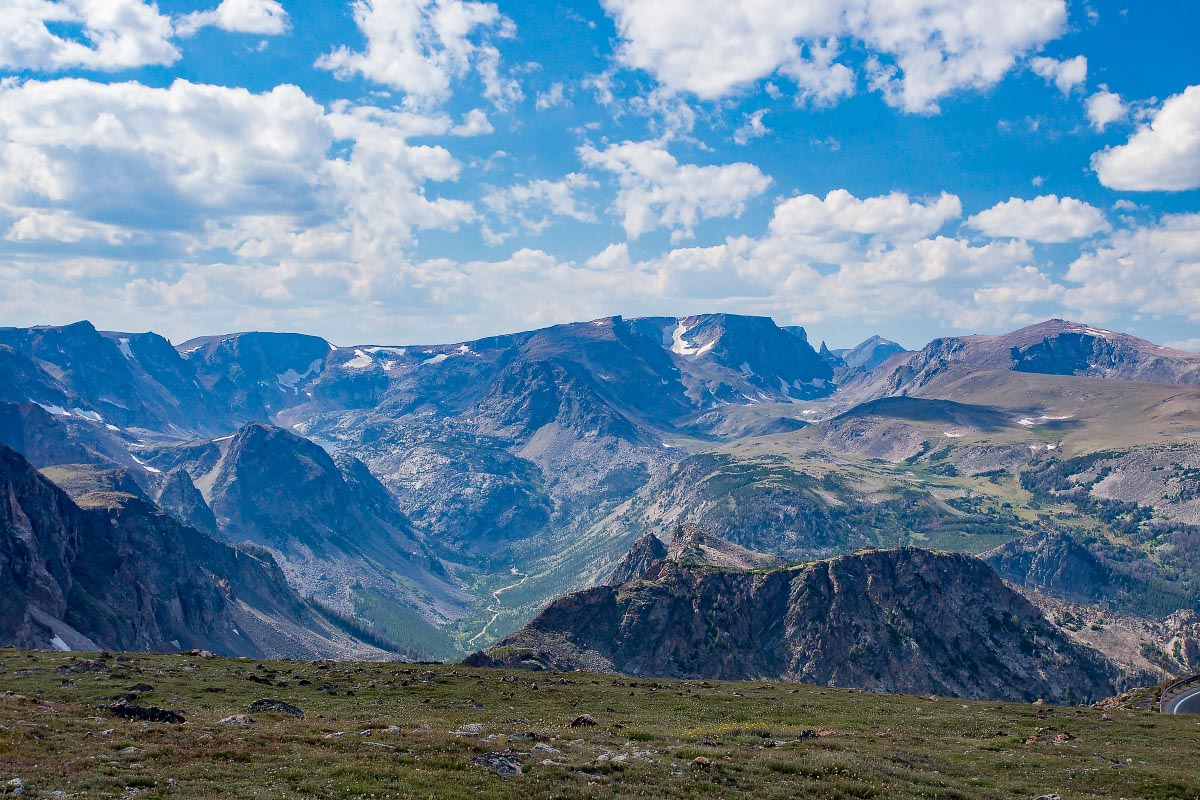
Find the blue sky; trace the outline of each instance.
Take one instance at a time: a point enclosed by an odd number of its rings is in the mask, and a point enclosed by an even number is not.
[[[139,0],[1,0],[7,7],[0,37],[0,311],[6,324],[59,323],[87,317],[105,329],[154,329],[173,338],[244,329],[303,330],[344,343],[449,341],[608,314],[686,314],[715,311],[767,314],[843,347],[877,332],[915,347],[940,334],[1006,329],[1060,315],[1200,350],[1200,92],[1199,9],[1193,2],[1115,3],[1054,0],[837,0],[603,0],[559,3],[432,0],[143,2]]]

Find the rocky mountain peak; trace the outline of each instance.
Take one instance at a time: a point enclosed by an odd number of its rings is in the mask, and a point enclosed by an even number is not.
[[[667,557],[669,548],[653,533],[646,533],[634,543],[630,549],[617,563],[606,582],[611,585],[620,585],[640,578],[647,574],[655,563]]]

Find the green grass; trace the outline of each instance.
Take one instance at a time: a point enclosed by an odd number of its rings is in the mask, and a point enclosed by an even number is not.
[[[1032,798],[1055,791],[1066,800],[1081,798],[1200,798],[1200,719],[1117,710],[1053,707],[894,696],[783,684],[640,680],[607,675],[511,673],[449,665],[264,662],[139,654],[108,659],[109,672],[56,673],[80,655],[0,650],[0,690],[24,694],[28,700],[0,696],[0,786],[17,775],[25,780],[27,796],[210,798],[593,798],[618,796],[665,798]],[[184,726],[123,721],[102,708],[137,682],[155,687],[137,702],[182,710],[188,721]],[[305,720],[260,713],[254,726],[229,728],[217,722],[262,697],[275,697],[302,707]],[[472,760],[503,751],[523,765],[520,775],[502,776]],[[570,728],[570,720],[586,711],[596,717],[596,727]],[[468,723],[482,726],[480,736],[453,735]],[[1056,746],[1051,739],[1061,731],[1074,737]],[[534,750],[539,742],[561,752]]]

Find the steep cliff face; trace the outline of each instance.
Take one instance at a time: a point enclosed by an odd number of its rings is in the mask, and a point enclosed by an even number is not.
[[[160,508],[182,524],[193,528],[213,537],[219,537],[219,531],[214,513],[205,500],[201,492],[196,488],[187,472],[181,469],[175,469],[166,476],[157,493],[156,502]]]
[[[0,641],[6,645],[67,649],[97,647],[128,650],[166,650],[203,648],[230,655],[332,656],[354,652],[367,656],[370,651],[317,619],[287,586],[282,572],[270,558],[233,549],[173,520],[140,496],[105,489],[81,495],[78,504],[13,451],[0,446]]]
[[[1072,643],[1021,596],[1008,588],[985,563],[967,556],[904,549],[866,552],[769,571],[749,572],[661,561],[645,578],[618,586],[603,586],[571,594],[550,605],[536,620],[468,663],[537,668],[607,670],[637,675],[696,678],[788,680],[888,692],[927,693],[975,698],[1077,702],[1109,695],[1118,672],[1096,652]]]

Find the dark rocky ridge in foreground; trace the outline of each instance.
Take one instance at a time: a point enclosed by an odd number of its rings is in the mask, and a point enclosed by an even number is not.
[[[1097,652],[1071,642],[1023,597],[1007,587],[985,563],[969,556],[909,549],[869,551],[767,571],[744,571],[660,560],[642,577],[619,586],[598,586],[556,600],[524,628],[466,661],[472,665],[564,670],[611,671],[654,677],[785,680],[890,692],[948,695],[972,698],[1077,702],[1113,695],[1118,672]]]

